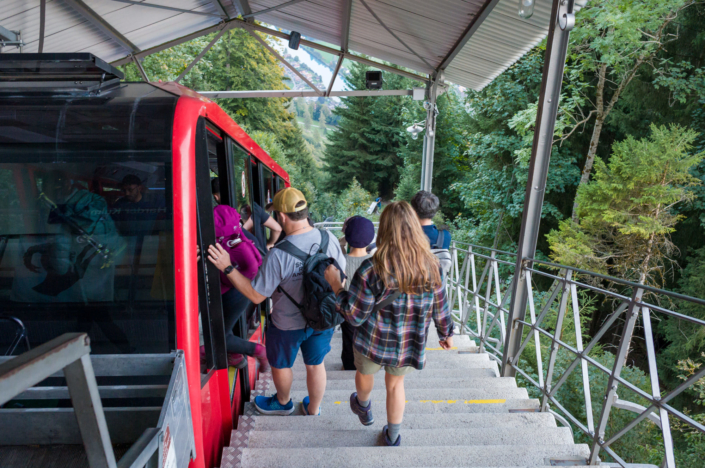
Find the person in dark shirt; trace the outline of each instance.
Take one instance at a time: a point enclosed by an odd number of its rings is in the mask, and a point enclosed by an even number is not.
[[[146,195],[146,190],[141,180],[135,175],[129,174],[122,179],[121,188],[124,192],[124,196],[117,200],[111,209],[111,214],[121,234],[126,236],[133,235],[148,235],[152,232],[155,221],[161,212],[165,211],[165,205],[163,200],[160,201]]]
[[[449,249],[451,242],[451,234],[446,230],[439,230],[434,224],[432,219],[439,210],[439,200],[437,196],[427,191],[418,191],[411,201],[411,204],[418,217],[423,230],[430,242],[432,248],[437,249]],[[438,244],[439,232],[442,232],[443,239],[439,246]]]

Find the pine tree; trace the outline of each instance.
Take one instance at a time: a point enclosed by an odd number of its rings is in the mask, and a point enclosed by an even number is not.
[[[329,143],[326,149],[324,163],[328,177],[325,188],[339,194],[348,187],[355,177],[364,189],[374,194],[390,196],[399,179],[399,169],[403,162],[398,153],[407,140],[403,130],[403,122],[402,109],[406,106],[414,106],[413,101],[408,97],[389,96],[391,97],[355,97],[343,98],[344,105],[334,109],[332,113],[340,118],[338,130],[331,132],[328,136]],[[355,62],[351,67],[348,82],[352,89],[365,90],[365,72],[370,68]],[[408,89],[419,84],[411,80],[389,73],[385,73],[385,89]]]
[[[579,188],[576,198],[579,210],[579,225],[569,219],[562,221],[558,230],[550,233],[548,238],[555,261],[634,280],[642,284],[661,286],[675,250],[669,236],[683,217],[672,210],[677,204],[693,199],[693,194],[686,188],[701,182],[688,172],[703,160],[705,153],[689,154],[697,133],[677,126],[668,128],[652,125],[652,136],[640,140],[630,137],[614,144],[609,164],[596,158],[594,179]]]

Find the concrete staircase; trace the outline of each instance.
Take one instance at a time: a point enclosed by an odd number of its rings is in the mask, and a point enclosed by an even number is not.
[[[349,407],[349,396],[355,390],[354,372],[343,371],[340,356],[342,343],[340,332],[334,335],[331,351],[325,359],[328,381],[320,417],[303,416],[301,402],[307,394],[305,369],[300,354],[294,367],[293,399],[298,408],[292,416],[265,416],[257,413],[252,403],[246,403],[244,415],[239,418],[237,430],[233,431],[229,447],[224,448],[221,468],[284,468],[471,467],[475,468],[492,467],[585,466],[589,453],[587,445],[575,445],[569,428],[558,427],[552,414],[538,412],[539,401],[529,398],[526,389],[517,387],[515,379],[499,377],[497,363],[479,351],[468,337],[456,335],[453,351],[445,351],[440,348],[435,329],[432,325],[426,353],[427,361],[425,370],[411,373],[405,380],[407,404],[401,434],[401,447],[385,447],[381,430],[386,423],[385,393],[383,370],[378,375],[372,397],[375,423],[368,427],[362,426]],[[252,397],[276,392],[270,374],[262,374]]]

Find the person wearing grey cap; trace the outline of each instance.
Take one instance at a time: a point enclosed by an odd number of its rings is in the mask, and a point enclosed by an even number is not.
[[[355,216],[346,220],[342,229],[344,235],[347,243],[351,249],[349,253],[345,255],[346,259],[345,273],[348,279],[345,285],[347,291],[351,281],[356,272],[365,260],[371,257],[366,248],[370,245],[374,238],[375,232],[373,223],[369,220],[361,216]],[[344,370],[357,370],[354,363],[353,344],[355,327],[344,321],[341,325],[343,343],[341,357]]]

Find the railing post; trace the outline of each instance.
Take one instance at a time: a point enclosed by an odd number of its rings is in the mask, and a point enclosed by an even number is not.
[[[557,318],[553,337],[551,343],[551,348],[546,377],[545,386],[542,390],[543,394],[541,409],[542,412],[548,410],[548,401],[552,383],[553,375],[559,347],[557,340],[561,339],[563,323],[566,313],[570,289],[567,281],[571,279],[572,271],[568,269],[565,280],[563,283],[563,289]]]
[[[656,360],[654,343],[650,312],[649,307],[642,307],[642,319],[646,343],[649,368],[649,374],[653,397],[656,401],[661,398],[657,363]],[[665,451],[664,468],[676,468],[673,442],[673,438],[671,433],[668,413],[665,408],[659,406],[659,415],[660,419]]]
[[[574,25],[573,0],[554,0],[552,8],[543,75],[527,183],[515,272],[515,279],[510,306],[506,333],[507,339],[503,355],[502,376],[514,377],[516,372],[509,362],[513,362],[515,354],[521,343],[523,327],[516,320],[524,320],[526,312],[528,293],[525,282],[522,277],[524,258],[533,259],[535,254],[554,133],[570,31]]]
[[[601,447],[604,442],[605,431],[614,401],[618,386],[615,377],[620,377],[622,369],[624,365],[629,351],[636,322],[638,318],[643,289],[637,287],[633,293],[627,314],[623,331],[621,335],[613,369],[608,381],[608,385],[596,432],[593,438],[593,443],[589,461],[590,466],[598,463],[598,459]]]

